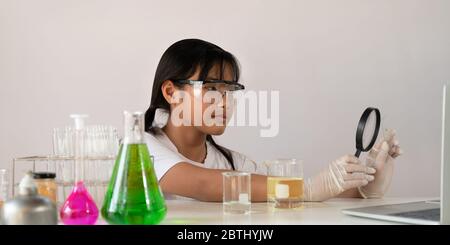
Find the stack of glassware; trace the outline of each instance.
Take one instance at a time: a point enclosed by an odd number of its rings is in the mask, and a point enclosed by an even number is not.
[[[85,153],[85,157],[115,157],[117,153],[119,144],[117,129],[111,126],[103,125],[93,125],[89,126],[86,126]],[[74,140],[75,130],[73,127],[66,127],[64,128],[55,128],[53,134],[53,150],[54,156],[61,157],[74,157],[74,148],[73,144]]]
[[[100,125],[85,126],[84,153],[84,161],[82,162],[84,171],[84,183],[89,192],[92,196],[99,207],[101,206],[109,181],[114,163],[115,158],[117,154],[119,145],[119,139],[117,129],[111,126]],[[74,155],[75,129],[72,127],[67,127],[63,128],[55,128],[53,134],[53,158],[56,170],[57,183],[61,190],[59,194],[63,196],[57,200],[65,200],[72,190],[74,185],[75,177]]]

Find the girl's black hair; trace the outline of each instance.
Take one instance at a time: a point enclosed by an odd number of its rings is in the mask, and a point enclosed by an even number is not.
[[[240,72],[239,64],[237,60],[232,54],[213,44],[199,39],[184,39],[173,44],[165,51],[161,58],[156,71],[152,91],[150,106],[145,114],[145,128],[147,132],[155,132],[152,126],[155,116],[156,109],[160,108],[169,111],[170,107],[168,103],[163,96],[161,88],[162,84],[168,80],[178,80],[187,79],[193,75],[199,69],[200,72],[198,80],[205,80],[211,69],[216,65],[220,65],[220,78],[216,79],[223,79],[223,73],[225,66],[231,67],[233,81],[239,82]],[[206,140],[212,144],[215,148],[221,152],[230,164],[233,170],[235,170],[234,161],[231,152],[227,149],[217,144],[211,135],[207,135]]]

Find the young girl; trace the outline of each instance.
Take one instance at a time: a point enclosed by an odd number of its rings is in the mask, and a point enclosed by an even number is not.
[[[155,170],[162,189],[167,199],[185,197],[205,201],[222,201],[222,171],[247,171],[253,162],[242,154],[219,145],[214,141],[213,136],[223,134],[232,112],[228,95],[245,87],[239,83],[240,70],[237,60],[232,54],[211,43],[196,39],[187,39],[176,42],[167,49],[162,56],[157,68],[153,85],[151,103],[145,115],[146,140],[150,153],[154,156]],[[306,201],[321,201],[335,196],[360,197],[357,187],[362,187],[372,190],[382,189],[390,180],[391,175],[382,172],[387,168],[383,167],[400,154],[400,149],[394,135],[389,140],[378,143],[371,154],[374,155],[376,169],[364,166],[357,158],[351,155],[345,155],[332,162],[320,173],[306,180],[304,189]],[[262,173],[254,173],[251,177],[252,201],[266,201],[267,177]],[[216,104],[202,98],[210,92],[220,93],[222,101]],[[206,108],[215,107],[212,112]],[[196,115],[203,119],[198,122]],[[200,109],[194,105],[201,105]]]

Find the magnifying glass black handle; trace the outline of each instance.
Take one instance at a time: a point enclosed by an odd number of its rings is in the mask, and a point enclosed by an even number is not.
[[[354,155],[355,157],[359,158],[361,151],[362,150],[357,150],[355,154]]]

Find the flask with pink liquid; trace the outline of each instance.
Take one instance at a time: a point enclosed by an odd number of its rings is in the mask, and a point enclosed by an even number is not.
[[[84,155],[85,148],[84,144],[85,136],[84,120],[88,115],[70,115],[75,121],[75,137],[74,145],[75,149],[74,153],[75,175],[75,185],[71,193],[67,198],[60,210],[60,217],[62,222],[67,225],[91,225],[95,224],[98,218],[99,212],[94,200],[83,183],[84,177],[84,161],[85,153]]]

